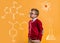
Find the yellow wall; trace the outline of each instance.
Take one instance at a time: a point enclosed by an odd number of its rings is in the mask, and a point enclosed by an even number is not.
[[[60,11],[60,3],[59,3],[60,1],[59,0],[49,0],[50,1],[46,0],[47,2],[51,4],[48,4],[48,6],[51,6],[49,7],[48,11],[44,10],[44,8],[41,7],[45,5],[43,4],[45,2],[45,0],[0,0],[0,43],[14,43],[12,41],[13,40],[12,38],[14,37],[15,43],[27,43],[28,42],[28,35],[27,34],[28,33],[28,22],[31,19],[29,18],[29,12],[31,8],[36,8],[39,9],[40,13],[39,17],[38,17],[42,21],[43,24],[43,28],[44,28],[44,34],[42,39],[42,41],[41,41],[42,43],[59,43],[60,42],[60,20],[59,20],[60,19],[60,15],[59,14],[60,14],[59,10]],[[16,8],[22,5],[22,7],[18,9],[18,11],[19,13],[15,15],[15,19],[13,19],[12,15],[16,13],[16,9],[11,9],[11,13],[9,9],[12,8],[13,5],[13,2],[16,2],[15,4],[16,4]],[[53,31],[53,34],[55,38],[55,40],[46,40],[47,35],[49,34],[49,28],[51,30],[51,36]],[[12,24],[11,23],[15,24],[14,26],[14,28],[12,28]],[[7,7],[8,7],[5,13],[5,11],[4,9]],[[6,12],[8,12],[7,15],[6,15]],[[9,30],[14,29],[12,31]],[[17,21],[18,23],[16,23],[16,24],[15,23]],[[21,15],[21,14],[24,14],[24,15]],[[14,37],[14,35],[17,35]],[[6,16],[3,15],[6,15]],[[4,18],[4,17],[6,17]],[[10,23],[10,22],[12,22]],[[22,23],[24,23],[22,24]],[[54,30],[52,31],[52,30]],[[11,32],[9,33],[9,32]],[[16,32],[18,32],[16,33]],[[53,39],[53,38],[52,39]]]

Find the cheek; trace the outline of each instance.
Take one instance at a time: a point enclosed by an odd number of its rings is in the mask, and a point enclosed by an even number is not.
[[[33,15],[30,15],[30,17],[33,17]]]
[[[32,15],[32,17],[36,17],[36,15]]]
[[[37,15],[34,15],[34,17],[37,17]]]

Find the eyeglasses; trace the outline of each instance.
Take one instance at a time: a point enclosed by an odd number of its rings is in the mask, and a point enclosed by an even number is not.
[[[31,16],[32,14],[37,15],[35,14],[31,12],[30,11]]]

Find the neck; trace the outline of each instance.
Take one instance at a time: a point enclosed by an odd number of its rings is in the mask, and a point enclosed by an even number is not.
[[[33,22],[34,21],[38,18],[32,18]]]
[[[34,19],[36,18],[31,18]]]

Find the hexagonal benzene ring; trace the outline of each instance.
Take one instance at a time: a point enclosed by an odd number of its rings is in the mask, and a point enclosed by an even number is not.
[[[10,12],[12,15],[13,19],[15,19],[15,15],[18,14],[19,14],[18,9],[22,7],[23,6],[20,6],[16,8],[12,7],[10,8]],[[12,10],[15,9],[14,11]]]
[[[10,29],[9,32],[9,36],[14,37],[18,36],[17,35],[17,30],[15,29]]]
[[[10,38],[11,36],[12,42],[15,42],[15,38],[17,35],[17,30],[15,29],[11,29],[10,28],[9,33]],[[14,34],[11,32],[16,32]]]
[[[15,4],[17,4],[16,0],[15,2],[14,0],[13,5],[10,9],[10,13],[13,15],[13,19],[15,19],[15,15],[19,13],[18,10],[18,9],[22,7],[22,5],[20,5],[20,6],[16,8]],[[15,12],[12,11],[12,9],[15,9]]]
[[[5,16],[10,13],[10,11],[9,7],[5,7],[4,11],[5,15],[1,16],[2,19],[5,19]]]

